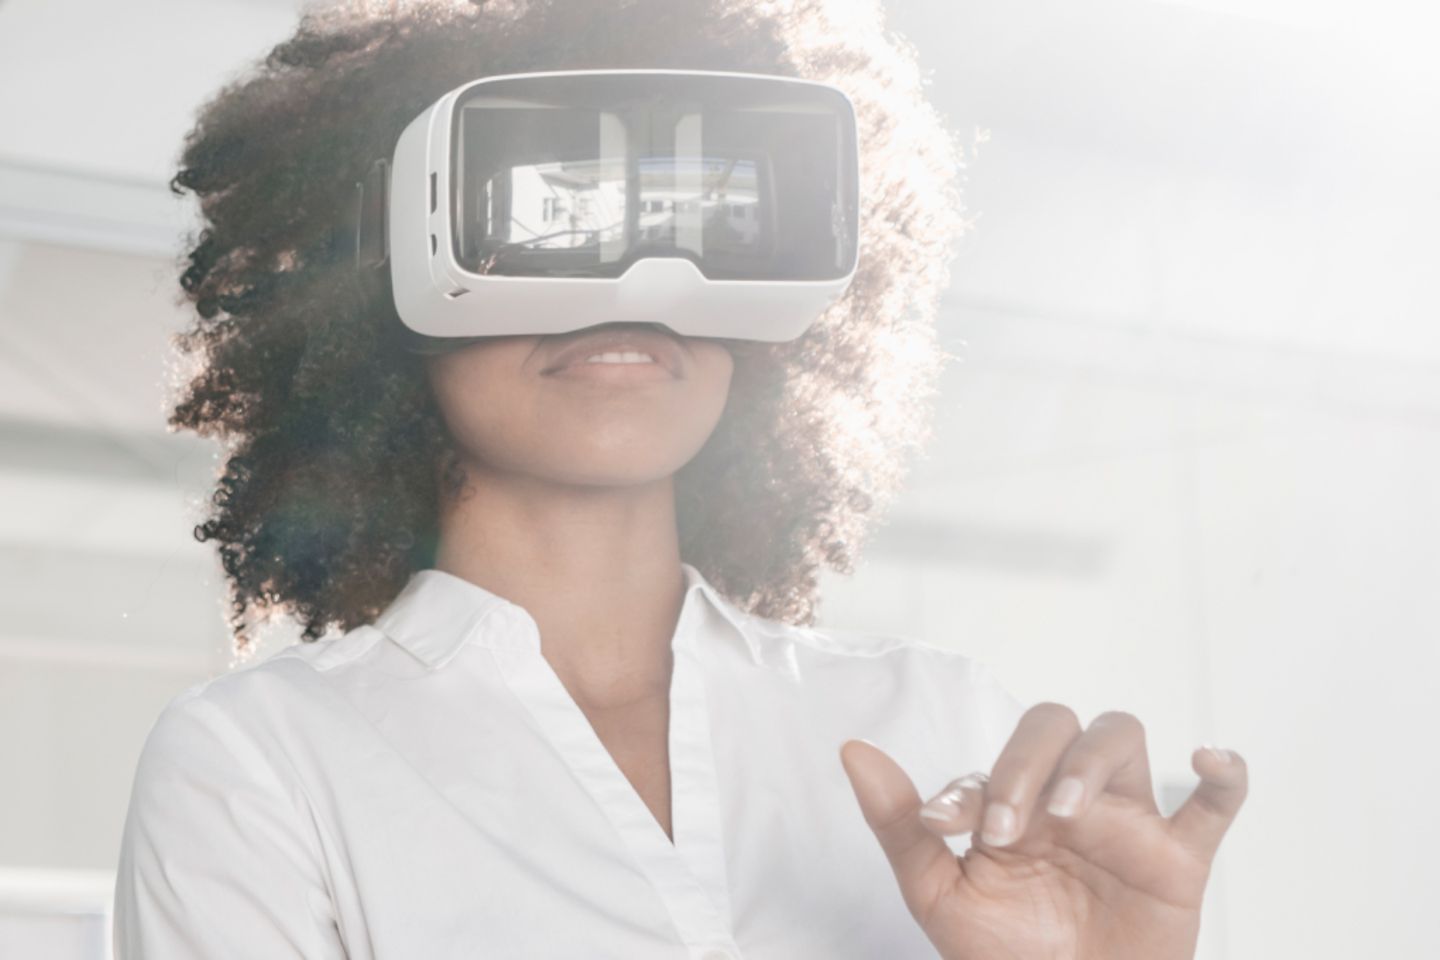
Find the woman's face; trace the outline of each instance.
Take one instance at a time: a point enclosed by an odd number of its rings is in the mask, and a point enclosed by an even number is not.
[[[726,405],[734,359],[722,340],[680,336],[653,324],[615,323],[552,335],[518,335],[487,338],[427,360],[430,380],[446,423],[467,465],[561,483],[616,486],[643,483],[672,475],[698,452],[713,431]],[[640,352],[652,358],[643,362],[612,362],[636,360]],[[602,362],[588,360],[606,353]]]

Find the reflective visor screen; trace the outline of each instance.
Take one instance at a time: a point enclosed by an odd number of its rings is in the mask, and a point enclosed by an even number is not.
[[[454,244],[457,261],[470,272],[517,276],[617,277],[642,257],[686,257],[710,280],[831,280],[850,273],[856,253],[854,120],[847,101],[836,92],[807,84],[751,78],[621,74],[500,80],[478,85],[457,103],[452,138],[452,200],[456,214]]]

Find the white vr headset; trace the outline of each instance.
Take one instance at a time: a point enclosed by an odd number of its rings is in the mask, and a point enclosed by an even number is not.
[[[481,78],[447,92],[403,129],[390,160],[377,160],[356,191],[354,211],[343,232],[361,270],[389,269],[395,307],[414,344],[499,335],[559,333],[605,323],[659,323],[682,335],[782,341],[797,337],[846,290],[858,260],[858,164],[855,113],[849,97],[833,86],[783,76],[647,69],[529,73]]]

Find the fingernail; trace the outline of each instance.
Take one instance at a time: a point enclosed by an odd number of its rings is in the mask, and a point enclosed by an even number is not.
[[[940,821],[948,821],[954,818],[955,806],[935,801],[931,801],[920,808],[919,815],[924,818]]]
[[[922,806],[919,812],[920,816],[930,819],[946,821],[953,819],[958,813],[963,803],[963,795],[959,790],[949,789],[936,796]]]
[[[1072,817],[1077,810],[1084,794],[1084,786],[1082,781],[1075,777],[1066,777],[1059,782],[1053,792],[1047,810],[1050,814],[1060,817]]]
[[[1228,764],[1234,761],[1234,755],[1231,750],[1219,748],[1211,744],[1201,744],[1201,748],[1208,752],[1221,763]]]
[[[1016,823],[1016,815],[1014,809],[1009,804],[992,802],[986,810],[982,838],[985,843],[994,846],[1004,846],[1012,841]]]

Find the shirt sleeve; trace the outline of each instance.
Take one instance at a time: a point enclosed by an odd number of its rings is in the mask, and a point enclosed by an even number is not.
[[[265,958],[269,960],[327,960],[345,957],[315,830],[293,784],[289,788],[258,744],[230,714],[200,694],[203,684],[180,694],[163,710],[147,738],[138,763],[122,838],[115,890],[113,940],[116,960],[209,960],[213,958]]]

